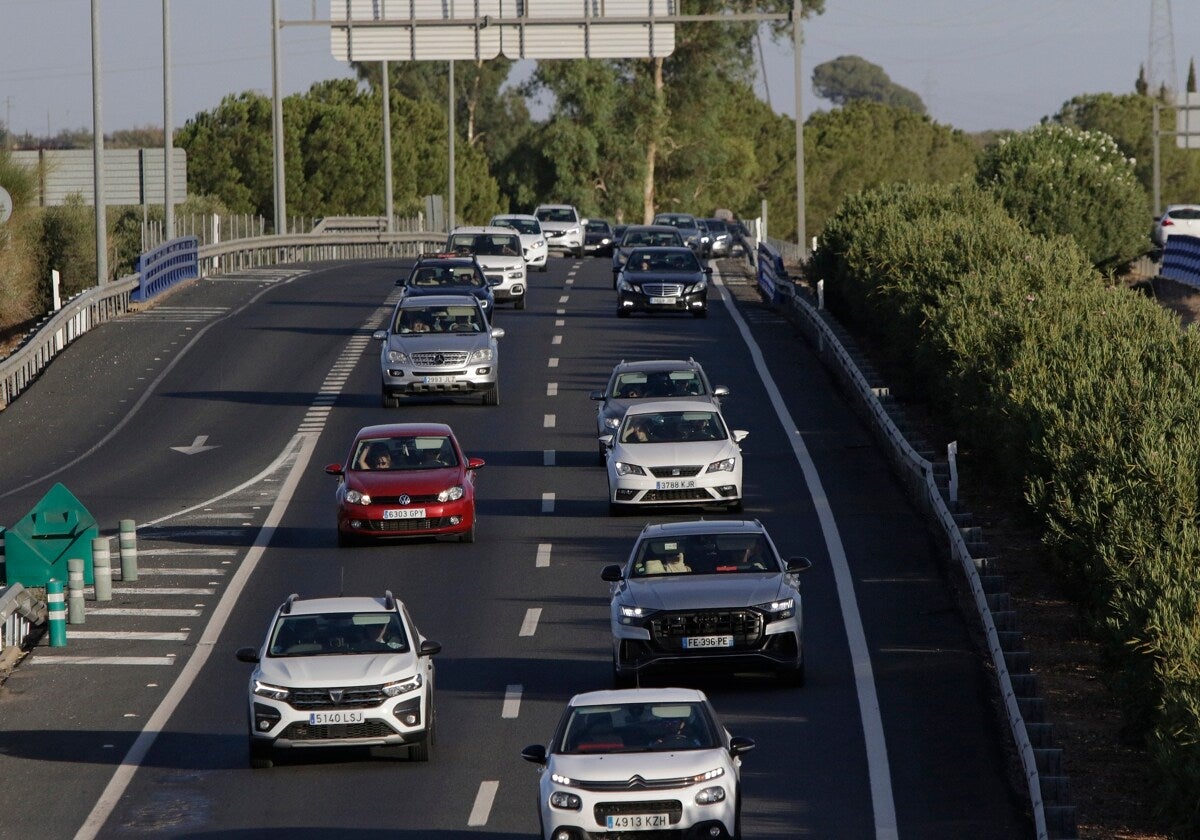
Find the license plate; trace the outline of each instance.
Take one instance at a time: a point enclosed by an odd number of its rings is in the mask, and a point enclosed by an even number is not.
[[[720,636],[711,636],[689,637],[684,638],[684,647],[688,649],[711,648],[727,648],[733,646],[733,638],[730,634]]]
[[[412,508],[408,509],[385,509],[383,512],[383,519],[387,520],[408,519],[421,519],[426,518],[426,509],[422,508]]]
[[[309,716],[309,725],[358,724],[365,722],[364,712],[359,711],[332,711],[328,712],[312,712]]]
[[[650,830],[670,827],[669,815],[663,814],[629,814],[627,815],[609,815],[606,819],[606,829],[611,830]]]
[[[650,303],[654,305],[673,305],[677,303],[677,297],[650,297]]]
[[[424,384],[450,384],[456,382],[456,377],[442,375],[444,376],[425,376],[422,380]]]
[[[696,487],[696,479],[681,479],[679,480],[662,480],[656,482],[656,490],[665,490],[688,489]]]

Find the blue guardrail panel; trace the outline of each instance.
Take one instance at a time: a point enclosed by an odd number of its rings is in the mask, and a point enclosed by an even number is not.
[[[136,302],[145,302],[179,282],[199,277],[198,237],[182,237],[170,241],[140,256],[135,268],[140,278],[139,287],[132,292],[131,299]]]

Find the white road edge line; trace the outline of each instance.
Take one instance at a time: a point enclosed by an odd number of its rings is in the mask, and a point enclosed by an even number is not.
[[[519,632],[519,637],[530,637],[535,635],[537,626],[542,612],[542,608],[528,608]]]
[[[481,783],[468,819],[468,827],[486,826],[499,786],[499,780],[486,780]]]
[[[279,493],[253,543],[215,608],[194,651],[185,664],[172,686],[146,723],[75,836],[75,840],[91,840],[99,834],[158,735],[165,727],[212,654],[219,636],[237,601],[268,546],[314,453],[317,435],[296,434],[274,463],[246,485],[251,484],[274,471],[296,452],[295,462],[280,487]],[[177,516],[185,512],[180,511],[170,516]]]
[[[719,271],[714,271],[713,278],[721,293],[723,303],[733,319],[752,357],[758,374],[779,419],[790,439],[794,455],[801,468],[819,520],[835,578],[838,599],[852,659],[856,692],[863,729],[876,836],[877,840],[894,840],[899,837],[885,736],[870,656],[847,559],[833,513],[815,465],[776,385],[771,377],[762,353],[721,279]]]
[[[509,684],[506,689],[501,715],[503,719],[515,719],[519,717],[519,713],[521,698],[523,691],[523,686],[519,684]]]

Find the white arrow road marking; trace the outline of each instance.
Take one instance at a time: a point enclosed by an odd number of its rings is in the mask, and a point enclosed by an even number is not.
[[[175,446],[169,448],[187,455],[193,455],[218,447],[206,445],[208,439],[208,435],[200,435],[195,437],[193,443],[189,446]]]

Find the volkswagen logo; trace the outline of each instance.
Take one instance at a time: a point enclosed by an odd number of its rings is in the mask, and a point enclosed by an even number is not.
[[[401,494],[397,500],[400,505],[409,505],[411,502],[411,497],[406,494]]]
[[[328,693],[331,702],[335,704],[341,704],[344,694],[344,689],[330,689]]]

